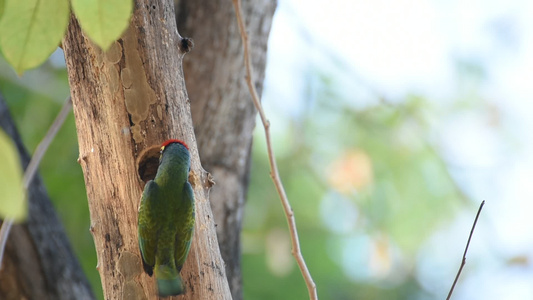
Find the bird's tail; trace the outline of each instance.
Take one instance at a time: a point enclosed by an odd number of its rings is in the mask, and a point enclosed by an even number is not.
[[[155,267],[155,275],[157,283],[158,288],[159,296],[164,297],[185,294],[185,288],[182,280],[180,276],[178,271],[174,268],[167,265],[160,265]]]

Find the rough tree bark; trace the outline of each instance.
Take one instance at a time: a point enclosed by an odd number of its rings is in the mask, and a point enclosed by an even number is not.
[[[2,269],[0,273],[0,299],[95,299],[90,286],[81,268],[74,255],[65,232],[55,212],[39,175],[36,175],[29,188],[29,212],[27,221],[23,224],[13,226],[7,244]],[[0,126],[13,140],[17,147],[24,170],[30,161],[30,157],[24,147],[21,139],[9,114],[8,109],[1,95],[0,98]]]
[[[71,17],[69,28],[63,41],[78,136],[80,155],[79,161],[84,173],[91,217],[91,228],[98,256],[98,269],[100,273],[105,299],[156,299],[155,280],[142,272],[137,237],[137,212],[143,184],[138,174],[138,164],[147,150],[169,138],[181,138],[191,147],[192,162],[190,179],[195,192],[197,213],[195,234],[190,254],[181,273],[186,283],[187,293],[182,299],[230,299],[231,297],[217,241],[214,223],[207,195],[211,184],[208,175],[201,166],[195,139],[187,94],[184,83],[181,61],[189,46],[188,41],[180,37],[177,31],[174,16],[174,7],[171,0],[163,1],[137,0],[130,27],[120,40],[104,54],[84,36],[75,18]]]
[[[237,300],[242,299],[242,286],[240,262],[240,236],[245,196],[247,191],[252,134],[255,123],[256,111],[250,98],[250,93],[245,82],[245,72],[243,60],[243,48],[232,2],[225,0],[180,0],[175,3],[179,31],[194,40],[195,48],[184,60],[184,71],[187,88],[191,102],[191,107],[198,147],[203,165],[213,176],[216,183],[210,194],[210,201],[217,227],[217,234],[222,256],[226,264],[226,271],[233,298]],[[276,0],[243,0],[242,5],[251,39],[255,83],[259,93],[262,89],[266,59],[267,43],[276,4]]]

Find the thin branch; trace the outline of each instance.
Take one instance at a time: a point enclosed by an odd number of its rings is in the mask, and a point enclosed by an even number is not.
[[[267,118],[262,107],[261,103],[253,82],[253,76],[252,67],[249,49],[250,45],[242,14],[241,0],[232,0],[235,10],[237,20],[244,48],[244,60],[246,71],[246,81],[252,97],[253,102],[260,116],[264,129],[266,139],[269,161],[271,170],[270,174],[281,200],[288,223],[292,245],[292,254],[295,258],[303,276],[307,286],[310,299],[317,300],[318,298],[315,284],[308,269],[300,249],[299,239],[293,211],[291,207],[282,183],[279,174],[272,146],[270,132],[270,123]]]
[[[38,145],[26,169],[23,180],[24,189],[27,191],[32,180],[45,153],[59,130],[62,126],[72,107],[71,97],[69,96],[63,105],[61,110],[47,132],[45,136]],[[4,220],[0,229],[0,270],[2,267],[2,261],[6,243],[14,220],[8,217]]]
[[[9,233],[13,224],[13,218],[5,218],[0,229],[0,271],[2,267],[2,261],[5,247]]]
[[[462,259],[462,261],[453,283],[451,287],[448,295],[446,299],[447,300],[449,300],[452,294],[456,284],[459,278],[463,268],[466,263],[466,254],[467,254],[470,242],[475,228],[482,209],[485,203],[484,199],[480,205],[473,224],[470,233],[465,249]]]
[[[26,169],[24,177],[24,186],[27,190],[34,176],[43,157],[51,143],[55,137],[57,133],[62,126],[66,118],[71,111],[72,103],[70,95],[65,102],[61,110],[58,114],[52,125],[50,127],[46,135],[38,145]]]

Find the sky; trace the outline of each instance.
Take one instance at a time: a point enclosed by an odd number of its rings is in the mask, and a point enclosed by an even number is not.
[[[305,72],[317,65],[336,74],[336,87],[357,105],[369,105],[373,100],[356,87],[362,84],[381,93],[392,101],[399,101],[409,94],[422,94],[444,110],[456,94],[475,94],[482,102],[483,111],[470,111],[440,118],[434,122],[435,142],[453,176],[472,203],[457,215],[452,224],[437,232],[422,249],[418,258],[421,263],[418,272],[421,284],[428,290],[446,293],[449,283],[442,284],[442,278],[453,278],[461,258],[449,255],[451,250],[461,253],[478,204],[483,200],[487,201],[469,252],[468,263],[476,266],[475,273],[467,275],[455,291],[454,299],[533,299],[533,271],[530,262],[533,255],[533,219],[529,215],[533,208],[533,117],[533,2],[520,0],[502,1],[488,0],[446,1],[410,0],[387,1],[339,0],[328,1],[327,5],[315,0],[279,0],[270,37],[264,96],[265,109],[275,120],[272,124],[274,132],[283,127],[283,117],[297,116],[304,106]],[[480,79],[457,83],[460,67],[476,73]]]

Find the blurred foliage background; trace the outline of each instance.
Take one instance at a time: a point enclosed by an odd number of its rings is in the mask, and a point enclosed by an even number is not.
[[[533,175],[531,104],[533,67],[531,5],[525,1],[396,1],[334,1],[325,6],[317,1],[284,0],[279,2],[270,39],[266,80],[263,98],[271,123],[280,173],[295,212],[303,253],[322,299],[445,299],[456,272],[480,200],[488,200],[472,242],[464,272],[454,295],[455,299],[533,299],[531,256],[533,243],[529,230],[533,224],[528,216]],[[292,257],[289,236],[282,208],[270,179],[262,128],[257,128],[254,142],[251,178],[242,236],[244,292],[245,299],[307,299],[307,293],[302,277]],[[77,254],[97,294],[102,297],[92,238],[88,230],[90,222],[81,168],[76,162],[79,153],[72,114],[45,155],[40,171]],[[0,61],[0,91],[4,94],[27,148],[32,151],[44,135],[69,93],[62,53],[58,50],[46,64],[18,78],[5,62]]]

